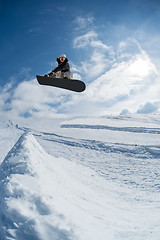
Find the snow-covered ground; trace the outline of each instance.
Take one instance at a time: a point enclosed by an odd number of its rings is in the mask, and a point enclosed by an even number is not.
[[[0,121],[0,128],[0,240],[91,240],[123,240],[160,240],[160,115],[129,115],[127,116],[107,116],[96,118],[89,117],[51,120],[47,122],[22,122]]]

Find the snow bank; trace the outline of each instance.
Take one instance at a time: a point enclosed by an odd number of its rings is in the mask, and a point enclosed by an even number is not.
[[[55,179],[51,177],[52,174],[58,177],[54,169],[50,169],[50,161],[57,161],[47,154],[42,148],[31,134],[23,134],[18,141],[8,154],[2,163],[0,171],[1,181],[0,190],[1,188],[0,209],[1,209],[0,216],[0,239],[14,239],[18,240],[27,239],[73,239],[73,232],[70,224],[65,221],[65,217],[57,212],[53,212],[53,208],[52,201],[54,196],[49,194]],[[48,185],[49,181],[51,181],[50,185]],[[55,216],[52,218],[52,214]]]
[[[20,138],[8,154],[1,165],[0,171],[1,181],[0,187],[1,191],[0,198],[0,239],[14,239],[18,240],[27,239],[67,240],[74,239],[97,239],[109,236],[111,240],[112,230],[106,228],[105,221],[108,221],[104,213],[108,208],[105,207],[105,201],[100,201],[106,196],[99,190],[101,183],[97,182],[96,176],[92,176],[93,173],[87,169],[63,158],[56,158],[46,153],[31,133],[25,133]]]

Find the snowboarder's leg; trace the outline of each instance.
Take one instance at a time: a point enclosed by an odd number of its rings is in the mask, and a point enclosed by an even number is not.
[[[73,73],[69,71],[65,72],[57,71],[59,72],[54,73],[56,72],[52,72],[48,75],[51,77],[56,78],[62,78],[73,79]]]
[[[59,70],[56,74],[56,78],[62,78],[62,72],[60,71]]]
[[[71,79],[73,79],[73,76],[72,72],[68,71],[64,73],[64,78]]]

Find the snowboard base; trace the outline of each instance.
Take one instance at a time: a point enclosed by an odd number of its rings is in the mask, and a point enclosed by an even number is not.
[[[73,79],[57,78],[45,76],[36,75],[36,76],[38,83],[42,85],[46,85],[60,88],[65,89],[76,92],[82,92],[84,91],[86,87],[84,82],[79,80]]]

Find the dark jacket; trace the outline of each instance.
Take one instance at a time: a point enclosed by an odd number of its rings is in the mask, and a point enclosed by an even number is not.
[[[57,67],[53,70],[52,71],[52,72],[56,72],[55,73],[59,71],[64,72],[70,71],[70,66],[68,62],[68,60],[66,57],[65,60],[66,61],[62,62],[61,63],[60,58],[57,58],[58,66],[59,67]]]

